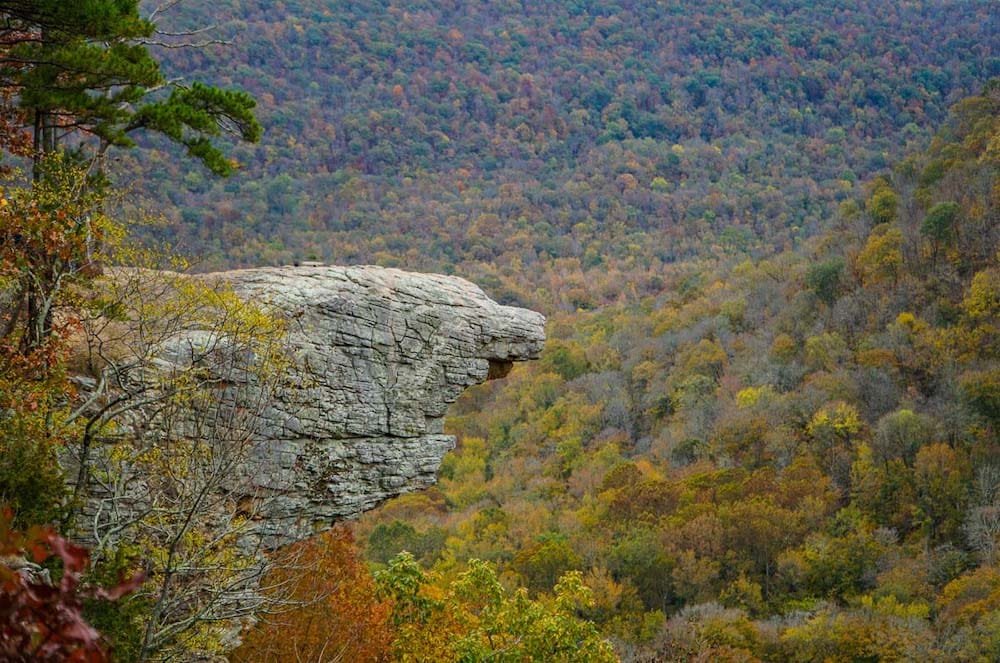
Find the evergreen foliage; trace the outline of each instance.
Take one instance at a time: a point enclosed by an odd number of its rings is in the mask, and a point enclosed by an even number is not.
[[[242,140],[259,141],[261,127],[252,113],[255,103],[249,95],[195,83],[186,88],[167,81],[147,45],[157,29],[152,22],[140,17],[138,0],[89,0],[68,4],[46,0],[3,3],[0,12],[5,19],[3,48],[0,54],[0,82],[17,103],[33,133],[36,162],[42,154],[55,152],[76,131],[96,140],[100,154],[109,146],[130,147],[135,144],[130,135],[136,129],[154,130],[187,147],[187,152],[216,174],[227,175],[233,171],[233,164],[210,139],[224,129],[231,130]],[[167,100],[156,102],[148,98],[162,88],[173,88]]]

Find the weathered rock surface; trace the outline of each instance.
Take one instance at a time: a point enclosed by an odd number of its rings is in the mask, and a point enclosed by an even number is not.
[[[358,515],[390,497],[431,485],[445,453],[454,446],[454,438],[443,434],[443,418],[448,407],[464,389],[492,377],[505,375],[512,362],[537,358],[544,342],[544,318],[537,312],[496,304],[475,285],[456,277],[415,274],[389,268],[312,266],[250,269],[211,275],[231,284],[237,295],[275,306],[292,321],[289,341],[295,362],[292,373],[262,415],[260,432],[264,441],[257,450],[259,463],[252,479],[255,490],[266,496],[259,530],[272,545],[302,537],[335,521]]]

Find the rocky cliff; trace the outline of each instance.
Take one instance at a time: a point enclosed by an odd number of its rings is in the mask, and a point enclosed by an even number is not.
[[[471,283],[456,277],[414,274],[387,268],[310,266],[239,270],[211,276],[228,282],[239,296],[270,304],[291,321],[290,351],[294,360],[291,373],[262,413],[260,461],[251,482],[263,497],[260,531],[272,546],[311,533],[334,521],[355,516],[388,498],[433,484],[443,455],[454,446],[454,438],[443,434],[443,418],[449,405],[469,386],[506,374],[513,362],[537,358],[544,342],[544,318],[538,313],[497,304]]]

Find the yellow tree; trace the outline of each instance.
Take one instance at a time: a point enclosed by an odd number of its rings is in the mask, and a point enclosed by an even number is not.
[[[376,578],[381,594],[393,603],[393,620],[397,627],[394,649],[395,659],[402,661],[483,661],[508,662],[537,661],[602,663],[616,660],[610,644],[602,639],[593,623],[578,617],[578,611],[592,604],[590,590],[584,586],[580,572],[568,572],[556,584],[551,594],[532,601],[524,587],[510,592],[500,583],[493,566],[479,560],[470,560],[468,568],[443,591],[434,589],[411,555],[402,552]]]
[[[212,285],[179,274],[149,270],[114,269],[99,283],[100,310],[83,321],[80,380],[87,384],[83,403],[71,414],[83,423],[82,439],[70,446],[64,460],[73,477],[75,517],[66,526],[94,543],[94,557],[100,562],[143,567],[149,580],[126,604],[136,606],[132,624],[122,626],[139,661],[220,651],[244,619],[277,598],[258,588],[269,567],[252,523],[266,504],[252,483],[263,455],[251,453],[261,441],[259,413],[266,408],[285,367],[284,322],[256,304],[242,301],[222,284]]]
[[[902,248],[903,237],[901,231],[897,228],[886,224],[882,224],[875,227],[870,234],[865,246],[856,258],[856,263],[862,276],[863,282],[867,285],[874,285],[888,281],[891,285],[895,285],[900,275],[903,263]]]

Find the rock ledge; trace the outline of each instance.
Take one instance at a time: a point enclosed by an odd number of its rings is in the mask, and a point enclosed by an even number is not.
[[[506,374],[513,362],[537,358],[544,343],[544,318],[536,312],[496,304],[476,286],[458,277],[416,274],[388,268],[305,266],[240,270],[203,276],[229,283],[237,295],[276,307],[292,321],[289,341],[296,364],[274,402],[262,414],[263,443],[257,451],[259,463],[254,479],[255,489],[267,497],[259,532],[274,545],[303,537],[338,520],[353,517],[394,496],[432,485],[444,454],[454,446],[454,438],[443,434],[443,418],[449,405],[468,387]]]

